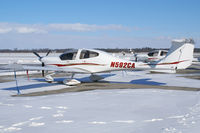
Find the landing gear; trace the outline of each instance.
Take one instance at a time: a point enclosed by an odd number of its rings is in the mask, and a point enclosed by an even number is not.
[[[63,84],[71,86],[80,84],[81,82],[75,79],[73,79],[73,78],[75,74],[73,72],[70,79],[67,79],[63,80]]]
[[[52,73],[50,74],[45,76],[45,80],[48,82],[50,82],[50,83],[54,81],[54,78],[51,76],[55,74],[56,73]]]
[[[66,79],[62,81],[64,82],[63,83],[66,85],[67,85],[71,86],[80,84],[81,82],[75,79]]]
[[[63,80],[63,84],[71,86],[80,84],[81,82],[75,79],[73,79],[73,78],[75,74],[73,72],[70,79],[67,79]],[[52,83],[54,80],[55,79],[51,76],[55,74],[56,73],[52,73],[50,74],[49,74],[45,76],[45,80],[50,83]]]

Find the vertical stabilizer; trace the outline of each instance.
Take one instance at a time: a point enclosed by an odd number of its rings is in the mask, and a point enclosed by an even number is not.
[[[193,39],[182,39],[178,40],[174,40],[172,41],[172,45],[167,54],[166,57],[159,61],[158,60],[158,64],[166,64],[173,65],[171,66],[175,69],[184,69],[188,67],[192,64],[193,56],[194,47],[194,43]]]

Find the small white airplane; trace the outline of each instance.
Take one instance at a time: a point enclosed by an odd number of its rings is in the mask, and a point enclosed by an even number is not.
[[[153,50],[155,51],[151,51],[146,54],[136,54],[135,57],[137,61],[150,62],[158,61],[159,60],[165,57],[166,56],[168,51],[166,50]]]
[[[135,53],[131,54],[134,56],[129,56],[129,60],[132,60],[146,62],[153,62],[158,61],[162,59],[167,55],[168,51],[169,50],[154,50],[152,51],[151,51],[145,54],[133,54]],[[200,64],[200,57],[198,58],[193,58],[192,63],[193,64],[198,64],[196,65]],[[193,41],[191,38],[190,41]]]
[[[129,57],[129,60],[132,60],[146,62],[154,62],[164,58],[167,54],[168,51],[166,50],[153,50],[155,51],[151,51],[146,54],[138,54],[132,55],[135,57],[133,58],[134,57]],[[200,63],[200,57],[196,58],[198,57],[194,58],[193,57],[192,64],[194,64],[199,65]]]
[[[99,81],[97,80],[102,79],[94,73],[101,73],[114,71],[129,70],[148,70],[160,72],[174,73],[178,69],[184,69],[190,66],[193,58],[194,42],[185,38],[184,40],[176,40],[172,41],[172,45],[167,54],[163,59],[156,61],[152,63],[137,62],[118,58],[107,53],[102,51],[90,49],[83,49],[68,51],[64,53],[57,57],[50,57],[46,56],[42,57],[34,51],[34,54],[38,57],[42,64],[42,66],[34,66],[22,65],[18,64],[5,66],[7,68],[15,70],[13,71],[24,70],[41,70],[44,76],[44,71],[52,71],[54,72],[45,76],[46,81],[50,82],[54,81],[52,76],[57,72],[63,72],[72,74],[71,79],[66,79],[62,82],[67,85],[75,85],[81,82],[73,78],[74,74],[80,73],[85,74],[91,74],[90,79],[94,81]],[[47,55],[50,53],[48,51]]]

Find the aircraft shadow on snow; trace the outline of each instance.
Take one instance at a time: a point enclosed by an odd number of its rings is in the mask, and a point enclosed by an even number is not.
[[[166,85],[166,83],[159,82],[153,81],[151,81],[151,78],[143,78],[141,79],[132,80],[129,82],[120,82],[101,80],[99,82],[115,83],[128,84],[126,83],[133,84],[138,84],[153,85],[157,85],[161,86],[162,85]],[[92,82],[88,76],[83,78],[78,79],[79,81],[84,82]],[[117,74],[104,74],[100,76],[104,78],[103,79],[108,77],[116,75]]]
[[[24,85],[20,86],[20,84],[19,85],[20,90],[24,90],[37,88],[42,87],[55,86],[62,83],[63,80],[67,78],[57,78],[53,79],[56,81],[53,83],[46,83],[45,79],[43,78],[39,78],[35,79],[32,79],[40,82],[44,82],[42,83],[40,83],[28,85]],[[157,85],[162,86],[160,85],[165,85],[166,83],[151,81],[150,80],[152,79],[148,78],[144,78],[140,79],[132,80],[129,82],[119,82],[102,80],[98,82],[106,83],[104,82],[109,83],[115,83],[128,84],[126,83],[133,84],[138,84],[153,85]],[[79,78],[75,78],[78,80],[84,83],[88,83],[92,82],[89,77],[90,76],[85,76],[87,77]],[[102,79],[116,75],[117,74],[104,74],[100,75],[102,77]],[[12,87],[2,89],[4,90],[17,90],[16,86]],[[20,82],[20,81],[17,82],[21,83]]]
[[[19,85],[19,89],[22,90],[32,89],[36,88],[45,87],[58,85],[58,83],[38,83],[38,84],[24,85],[20,86],[22,85]],[[17,90],[16,86],[12,87],[2,89],[4,90]]]
[[[55,86],[59,84],[62,84],[62,81],[67,78],[62,77],[64,78],[54,78],[55,82],[53,83],[47,83],[44,78],[36,78],[31,80],[35,80],[41,82],[43,83],[40,83],[28,85],[20,85],[20,80],[18,81],[20,90],[24,90],[38,88],[42,87]],[[78,80],[82,82],[92,82],[88,76],[81,78],[75,78]],[[116,74],[102,74],[102,76],[101,74],[102,78],[111,77],[109,76],[113,76]],[[11,87],[2,89],[3,90],[17,90],[16,86]]]

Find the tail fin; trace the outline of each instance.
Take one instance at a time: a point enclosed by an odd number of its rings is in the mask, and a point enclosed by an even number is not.
[[[157,62],[160,64],[172,64],[174,69],[184,69],[188,67],[192,64],[193,57],[194,45],[194,41],[191,39],[183,39],[179,40],[174,40],[172,41],[172,45],[167,54],[166,57],[159,61]]]

